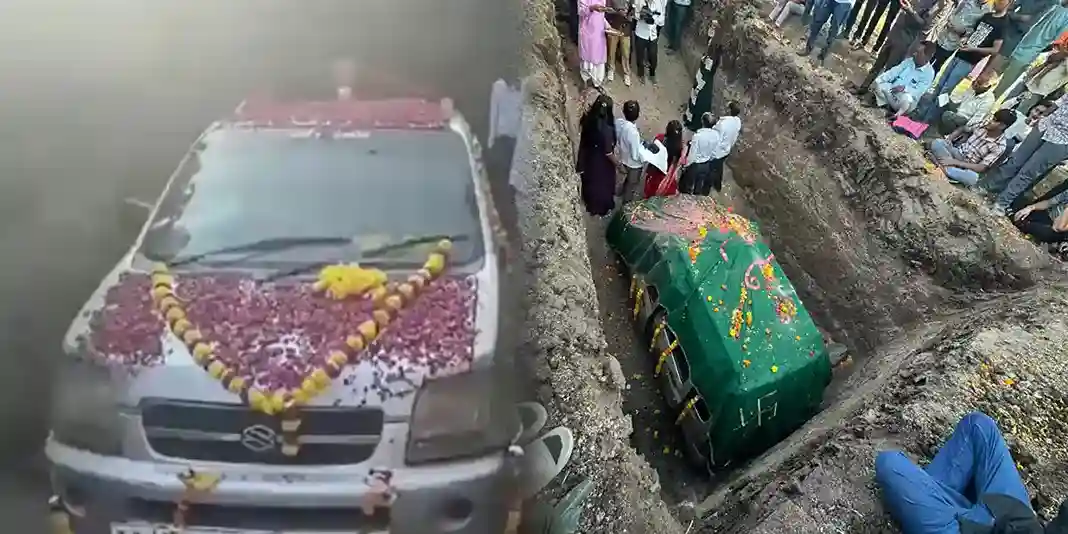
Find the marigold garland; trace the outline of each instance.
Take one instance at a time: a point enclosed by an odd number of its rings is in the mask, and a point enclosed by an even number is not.
[[[677,347],[678,347],[679,343],[678,339],[676,339],[665,349],[661,353],[654,371],[654,376],[659,376],[662,370],[663,365],[666,360]]]
[[[698,397],[694,396],[686,403],[680,412],[676,420],[676,425],[680,425],[683,420],[688,413],[692,410],[698,399]]]
[[[164,318],[173,334],[187,346],[193,359],[228,390],[238,395],[254,410],[270,415],[281,415],[282,453],[291,456],[299,452],[300,407],[329,388],[347,365],[356,361],[356,356],[370,345],[397,316],[402,309],[411,303],[428,284],[442,274],[451,243],[443,239],[429,256],[423,267],[403,283],[387,283],[381,271],[350,265],[328,266],[321,271],[313,289],[327,293],[332,298],[348,298],[367,295],[376,302],[371,318],[356,326],[356,331],[345,339],[347,350],[331,352],[323,366],[315,369],[304,378],[299,388],[288,390],[262,391],[252,385],[246,377],[236,376],[235,371],[216,358],[213,347],[187,318],[180,299],[175,293],[175,279],[165,264],[156,264],[152,271],[152,296],[158,310]]]

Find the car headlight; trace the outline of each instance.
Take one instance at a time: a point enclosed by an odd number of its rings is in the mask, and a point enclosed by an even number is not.
[[[120,455],[122,451],[122,434],[119,405],[115,393],[116,386],[111,379],[111,370],[83,358],[64,355],[59,362],[54,376],[52,394],[51,427],[53,438],[66,445],[104,455]]]
[[[410,422],[405,462],[415,464],[478,456],[506,450],[517,430],[518,418],[513,404],[508,398],[507,390],[493,373],[474,371],[457,375],[425,380],[416,397]]]

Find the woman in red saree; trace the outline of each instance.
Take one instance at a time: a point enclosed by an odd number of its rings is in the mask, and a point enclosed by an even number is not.
[[[654,139],[661,142],[667,150],[668,157],[667,162],[667,173],[663,172],[652,165],[647,165],[644,189],[644,198],[647,199],[653,196],[669,196],[677,194],[678,190],[677,174],[684,160],[684,144],[682,138],[682,124],[677,120],[672,120],[667,126],[666,133],[658,134]]]

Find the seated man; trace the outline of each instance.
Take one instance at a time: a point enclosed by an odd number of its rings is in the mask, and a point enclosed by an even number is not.
[[[935,49],[935,44],[930,42],[923,42],[918,46],[912,56],[878,76],[875,80],[875,86],[873,90],[874,104],[878,107],[888,108],[888,116],[896,118],[907,113],[913,109],[920,98],[934,80],[935,73],[930,61]]]
[[[1042,101],[1033,106],[1027,113],[1027,115],[1022,114],[1019,108],[1003,107],[1003,109],[1010,109],[1014,110],[1017,120],[1009,129],[1005,134],[1008,138],[1017,142],[1017,146],[1029,135],[1033,127],[1041,120],[1052,105],[1051,101]]]
[[[928,146],[934,160],[951,181],[971,186],[978,184],[980,173],[986,172],[1006,151],[1008,138],[1005,131],[1016,122],[1016,116],[1013,111],[1004,109],[996,112],[993,117],[982,127],[970,134],[966,134],[966,126],[961,126],[943,139],[932,140]],[[954,146],[963,139],[963,144]]]
[[[1038,243],[1061,243],[1068,242],[1068,191],[1064,191],[1052,197],[1027,206],[1014,213],[1014,222],[1019,229]]]
[[[889,513],[900,524],[903,534],[985,534],[1008,533],[1033,534],[1068,534],[1068,501],[1061,504],[1058,517],[1044,529],[1030,506],[1030,498],[995,422],[983,413],[971,413],[962,418],[945,444],[926,468],[920,468],[900,452],[881,452],[875,461],[875,478],[883,493],[884,502]]]
[[[970,132],[980,127],[983,123],[995,104],[996,96],[993,90],[995,85],[992,81],[993,75],[992,71],[984,70],[967,88],[954,90],[950,95],[948,103],[942,109],[939,124],[940,131],[944,134],[964,126],[966,131]]]

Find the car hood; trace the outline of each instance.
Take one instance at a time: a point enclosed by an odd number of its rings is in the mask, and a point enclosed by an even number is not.
[[[374,306],[368,298],[334,300],[314,290],[308,280],[265,283],[239,273],[194,273],[174,275],[174,292],[181,302],[187,318],[225,363],[266,391],[297,390],[314,369],[323,369],[332,351],[345,350],[346,337],[357,333],[357,325],[371,318]],[[341,374],[307,404],[313,406],[381,406],[388,415],[408,415],[416,389],[428,377],[466,372],[492,355],[496,339],[497,317],[496,272],[485,268],[475,275],[445,276],[433,281],[411,301],[365,350],[353,352]],[[153,302],[150,274],[119,267],[104,280],[74,322],[64,342],[67,353],[83,355],[109,366],[122,404],[135,407],[145,398],[228,403],[246,402],[196,363],[186,343],[176,336]],[[403,280],[407,273],[390,273],[390,278]]]

